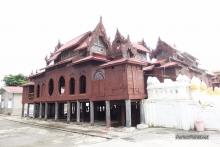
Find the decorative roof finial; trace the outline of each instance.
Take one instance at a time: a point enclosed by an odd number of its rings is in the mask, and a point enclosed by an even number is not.
[[[55,47],[55,51],[56,51],[61,47],[62,47],[63,44],[59,41],[61,40],[59,38],[57,44]]]
[[[58,44],[61,44],[60,39],[58,39]]]
[[[45,58],[46,65],[48,66],[50,62],[47,56]]]
[[[117,28],[115,36],[115,39],[120,40],[125,40],[125,37],[121,35],[121,34],[118,29],[119,28]]]
[[[147,48],[148,48],[146,42],[144,41],[144,37],[140,43],[142,45]]]
[[[160,35],[158,38],[158,41],[161,41]]]
[[[121,37],[121,35],[118,29],[119,28],[117,28],[115,36],[115,38],[118,37],[122,38]]]
[[[119,29],[118,31],[118,27],[116,30],[116,34],[120,34]]]
[[[100,23],[102,23],[102,16],[100,16]]]
[[[130,41],[130,37],[128,33],[127,37],[127,41]]]

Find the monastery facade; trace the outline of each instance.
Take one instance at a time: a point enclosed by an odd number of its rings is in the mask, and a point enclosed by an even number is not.
[[[54,51],[49,58],[45,58],[47,66],[38,73],[30,75],[30,83],[23,85],[22,112],[23,117],[24,115],[25,106],[27,106],[27,116],[30,116],[30,105],[33,105],[33,118],[61,120],[69,122],[90,122],[92,126],[95,122],[103,122],[107,127],[114,126],[124,126],[129,127],[145,122],[143,111],[143,102],[147,97],[147,81],[148,76],[155,76],[162,81],[167,78],[169,78],[175,81],[178,74],[184,74],[191,78],[195,76],[209,84],[212,76],[206,73],[206,71],[199,68],[196,58],[186,53],[181,53],[177,50],[173,48],[159,38],[156,50],[151,51],[143,40],[137,43],[132,42],[129,37],[125,37],[117,30],[113,42],[110,41],[106,34],[101,17],[100,21],[93,31],[89,31],[75,38],[64,44],[58,43]],[[156,62],[151,61],[152,58],[157,58]]]

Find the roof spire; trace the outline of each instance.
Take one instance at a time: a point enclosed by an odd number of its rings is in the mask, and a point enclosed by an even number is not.
[[[100,23],[102,23],[102,16],[100,16]]]
[[[115,36],[115,40],[116,38],[121,40],[125,40],[124,36],[122,36],[118,29],[119,28],[117,28]]]
[[[100,20],[96,27],[95,26],[94,32],[100,32],[106,35],[105,29],[103,24],[102,21],[102,16],[100,16]]]
[[[144,42],[144,37],[141,42],[138,43],[144,46],[144,47],[148,48],[145,41]]]
[[[119,30],[118,29],[117,27],[116,34],[120,34]]]
[[[158,38],[158,41],[161,41],[160,35]]]
[[[161,36],[158,37],[157,46],[162,43],[162,41],[160,37]]]
[[[128,33],[127,37],[127,41],[130,41],[130,37]]]
[[[56,51],[63,45],[60,41],[60,39],[58,39],[57,45],[55,47],[55,51]]]

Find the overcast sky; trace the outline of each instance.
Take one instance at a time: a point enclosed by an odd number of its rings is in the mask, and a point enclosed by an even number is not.
[[[175,44],[177,49],[187,52],[195,56],[199,59],[202,66],[210,70],[215,70],[220,69],[220,56],[219,52],[220,48],[220,2],[213,0],[129,0],[108,0],[73,0],[69,1],[65,0],[6,0],[0,2],[0,80],[4,75],[22,73],[26,75],[30,74],[32,70],[34,71],[45,66],[44,57],[53,51],[58,39],[63,43],[89,30],[93,30],[99,20],[101,15],[108,35],[113,40],[117,27],[124,36],[130,35],[130,39],[135,42],[144,39],[150,48],[155,48],[159,36],[163,40],[171,45]]]

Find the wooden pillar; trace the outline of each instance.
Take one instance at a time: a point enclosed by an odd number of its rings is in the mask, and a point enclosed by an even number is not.
[[[131,127],[131,100],[129,99],[127,100],[125,100],[125,104],[126,110],[125,108],[126,112],[126,127]]]
[[[22,102],[22,110],[21,117],[24,117],[24,104]]]
[[[42,102],[40,102],[39,113],[39,118],[42,119]]]
[[[47,120],[48,112],[48,103],[46,101],[45,106],[45,114],[44,117],[45,115],[44,119]]]
[[[81,102],[77,101],[77,123],[80,123],[80,103]]]
[[[81,110],[80,117],[82,122],[86,121],[85,120],[85,102],[81,102],[80,104]]]
[[[126,120],[125,116],[126,118],[125,113],[125,105],[121,104],[119,105],[121,105],[120,108],[120,113],[121,111],[120,118],[119,119],[122,126],[125,126],[126,124]]]
[[[70,109],[71,111],[70,107],[71,108],[70,106],[71,104],[69,100],[67,103],[67,123],[71,122],[70,121],[70,117],[71,115],[70,114]]]
[[[90,101],[90,124],[93,125],[94,125],[94,102],[92,101]]]
[[[27,117],[29,117],[29,112],[30,104],[28,102],[27,107]]]
[[[145,124],[146,123],[145,120],[144,107],[144,103],[145,99],[141,99],[140,102],[140,122],[141,124]]]
[[[71,120],[72,112],[72,102],[70,102],[70,118]]]
[[[55,121],[59,120],[58,119],[59,106],[58,102],[55,102]]]
[[[36,104],[34,102],[33,107],[33,118],[36,118]]]
[[[64,103],[58,103],[58,108],[59,106],[58,111],[58,115],[59,117],[63,117],[64,115]]]
[[[106,100],[108,101],[105,101],[106,107],[106,125],[107,127],[111,127],[111,123],[110,110],[110,101]]]

